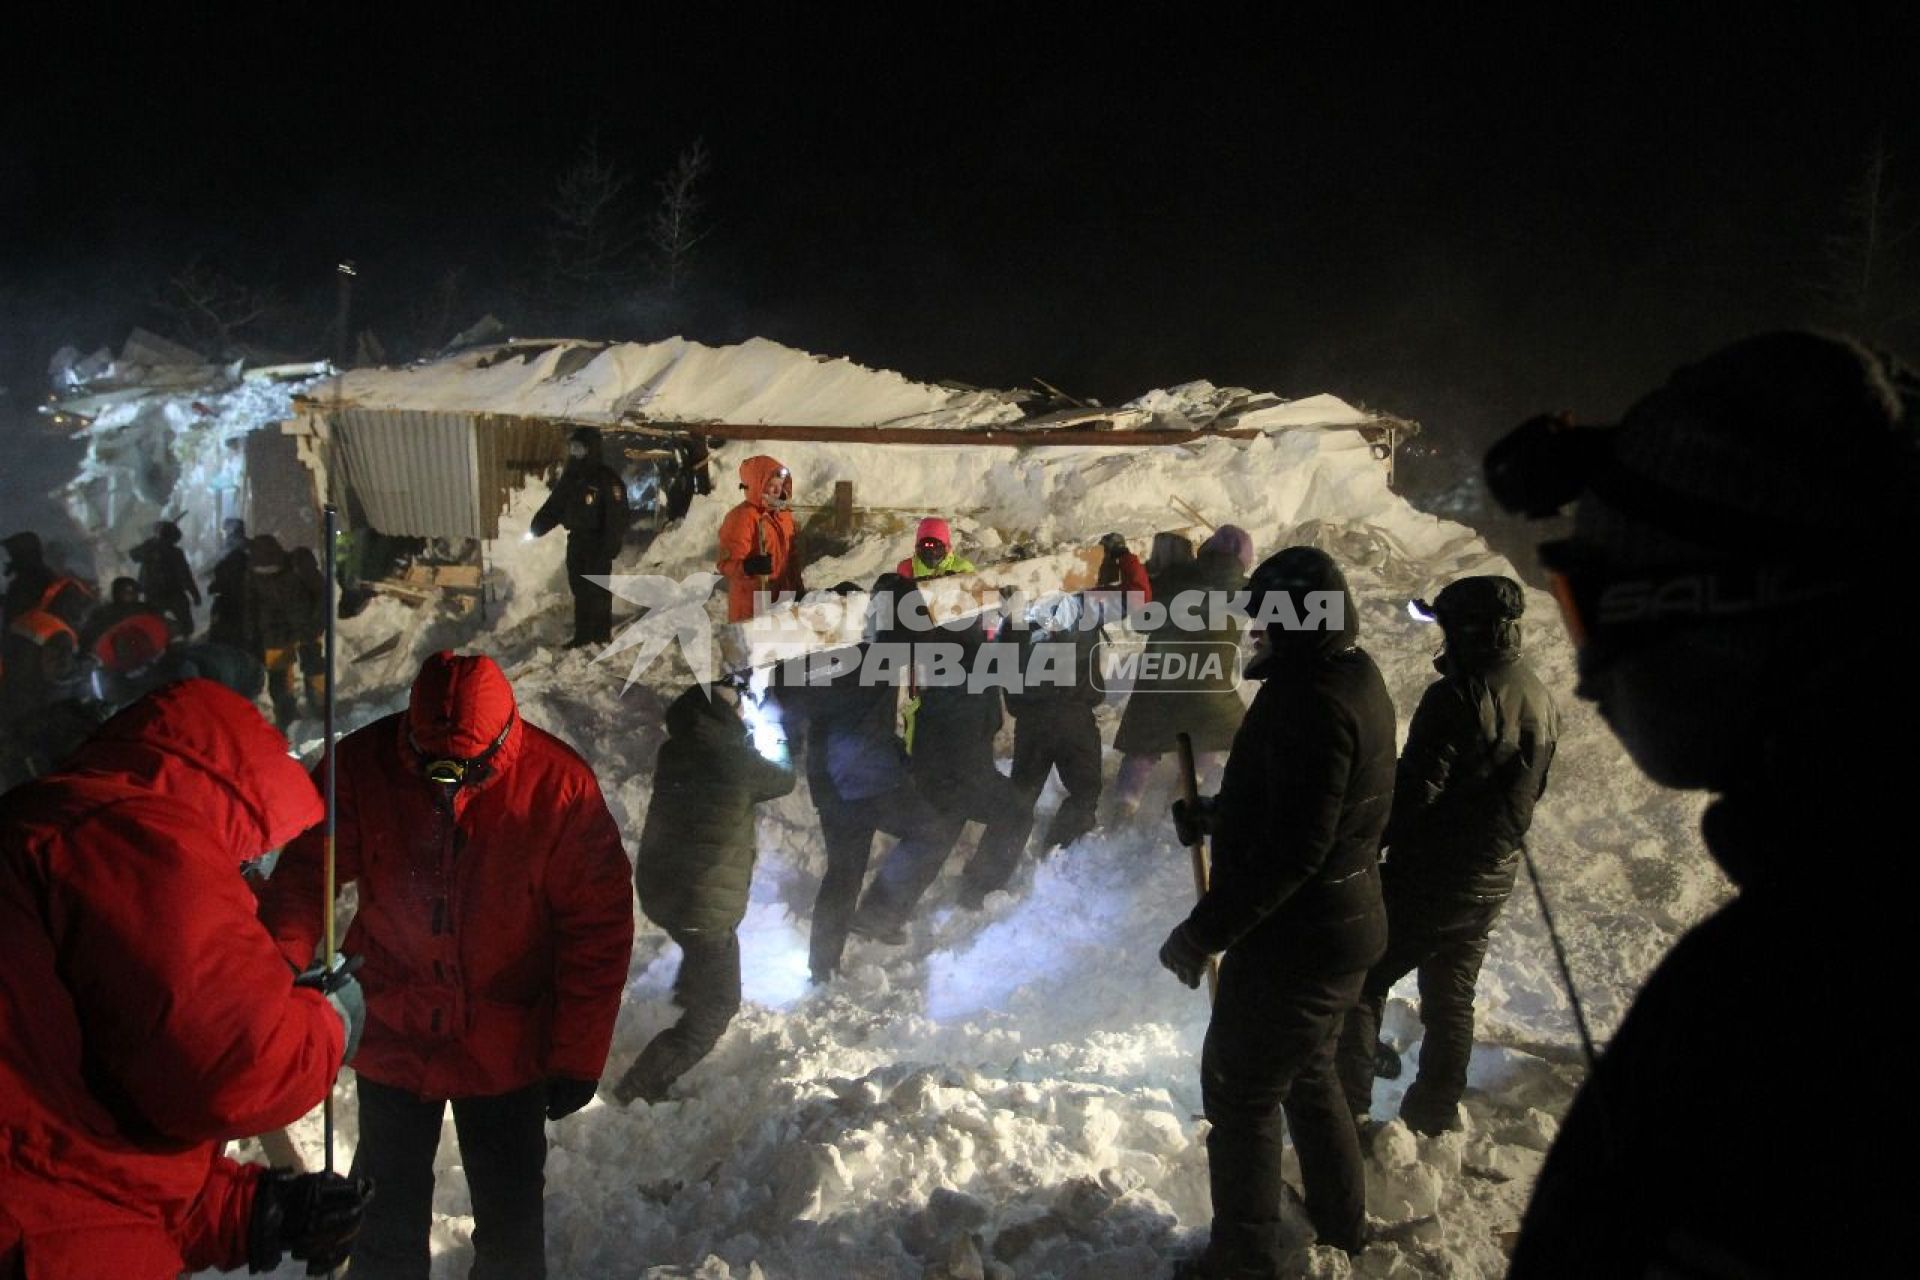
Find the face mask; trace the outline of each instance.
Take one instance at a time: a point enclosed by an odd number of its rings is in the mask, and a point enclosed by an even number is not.
[[[947,546],[936,539],[923,539],[917,545],[918,554],[923,563],[932,565],[940,562],[947,556]]]
[[[586,445],[576,442],[569,445],[569,454],[572,459],[577,460],[582,460],[587,457],[588,451]]]
[[[768,481],[763,492],[762,500],[764,505],[776,510],[786,508],[790,503],[792,490],[790,474],[785,468],[780,468]]]

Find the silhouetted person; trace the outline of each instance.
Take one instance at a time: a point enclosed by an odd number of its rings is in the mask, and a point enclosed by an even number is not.
[[[182,534],[176,523],[163,520],[155,523],[152,537],[134,548],[130,556],[139,567],[139,584],[146,600],[171,620],[177,634],[183,638],[191,637],[194,630],[193,607],[201,602],[201,595],[181,546]]]
[[[1912,1202],[1906,1182],[1888,1173],[1888,1143],[1904,1126],[1873,1111],[1874,1090],[1899,1087],[1910,1056],[1888,1019],[1886,976],[1902,972],[1911,950],[1912,897],[1890,877],[1911,839],[1911,797],[1920,759],[1910,728],[1920,716],[1903,585],[1920,492],[1920,380],[1889,358],[1840,339],[1790,332],[1745,339],[1677,371],[1610,430],[1579,430],[1537,418],[1488,455],[1488,485],[1508,505],[1539,514],[1578,498],[1572,537],[1540,548],[1578,649],[1579,696],[1594,703],[1637,763],[1658,784],[1716,795],[1703,820],[1706,847],[1738,889],[1732,901],[1684,935],[1643,986],[1563,1121],[1524,1218],[1510,1276],[1853,1276],[1899,1271],[1897,1237]]]

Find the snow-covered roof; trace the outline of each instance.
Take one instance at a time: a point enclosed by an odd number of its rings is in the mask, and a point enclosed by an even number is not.
[[[481,414],[578,422],[975,429],[1018,425],[1069,428],[1097,420],[1104,429],[1200,429],[1230,425],[1245,429],[1360,426],[1382,420],[1329,394],[1292,399],[1199,381],[1150,392],[1116,409],[1093,407],[1031,419],[1028,394],[916,382],[896,372],[868,368],[846,358],[817,355],[761,338],[720,348],[676,338],[654,343],[600,343],[569,339],[524,340],[478,348],[407,367],[353,370],[310,389],[309,399],[320,407]]]

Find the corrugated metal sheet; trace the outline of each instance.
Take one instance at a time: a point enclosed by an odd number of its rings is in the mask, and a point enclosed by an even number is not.
[[[328,414],[334,497],[355,523],[364,523],[391,535],[493,540],[512,494],[532,476],[545,474],[565,461],[568,438],[579,424],[559,420],[466,413],[343,407]],[[622,459],[647,455],[656,441],[616,429],[608,432],[607,460],[626,472]]]
[[[341,481],[352,490],[352,507],[363,513],[367,523],[387,535],[491,539],[498,533],[498,509],[483,510],[479,498],[479,451],[472,414],[401,410],[368,410],[347,408],[331,416],[333,453]]]
[[[567,441],[573,428],[568,424],[534,418],[482,415],[475,421],[478,453],[478,495],[482,510],[493,529],[487,536],[497,536],[499,515],[506,510],[512,494],[531,476],[543,474],[565,461]]]

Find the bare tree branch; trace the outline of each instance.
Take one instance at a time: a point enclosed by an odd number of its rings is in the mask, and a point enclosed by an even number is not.
[[[649,229],[649,240],[653,250],[656,273],[670,295],[678,292],[688,276],[696,248],[710,233],[700,220],[704,202],[698,188],[712,161],[702,139],[697,139],[680,153],[670,171],[656,184],[660,196]]]

